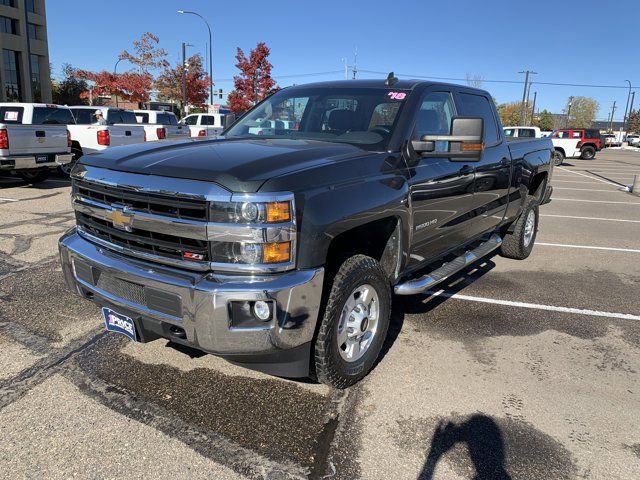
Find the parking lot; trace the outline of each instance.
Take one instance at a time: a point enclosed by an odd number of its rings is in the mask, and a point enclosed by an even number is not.
[[[554,171],[554,200],[542,208],[537,245],[528,261],[518,262],[496,256],[488,257],[429,295],[394,298],[393,327],[383,358],[366,380],[345,391],[332,391],[326,386],[265,376],[160,340],[147,344],[133,344],[122,337],[105,333],[97,307],[71,294],[64,285],[57,258],[57,238],[73,224],[68,181],[58,177],[34,188],[7,177],[0,177],[0,461],[0,478],[20,477],[293,478],[439,478],[640,478],[640,198],[623,190],[640,171],[640,152],[608,149],[590,161],[570,159]]]

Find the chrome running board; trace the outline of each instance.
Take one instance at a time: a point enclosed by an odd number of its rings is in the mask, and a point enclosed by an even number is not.
[[[467,252],[426,275],[419,278],[406,281],[395,286],[394,290],[397,295],[411,295],[421,293],[440,283],[471,264],[490,253],[501,245],[503,239],[497,234],[493,234],[489,239],[481,244],[473,250]]]

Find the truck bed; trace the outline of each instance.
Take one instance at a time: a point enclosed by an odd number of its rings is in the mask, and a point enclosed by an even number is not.
[[[546,150],[553,151],[553,144],[550,138],[546,137],[541,138],[508,138],[507,141],[509,149],[513,160],[518,159],[535,152]]]

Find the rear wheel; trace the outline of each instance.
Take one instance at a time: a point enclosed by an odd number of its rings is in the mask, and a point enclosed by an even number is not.
[[[522,260],[527,258],[530,254],[533,248],[537,234],[539,218],[539,204],[537,199],[532,196],[527,196],[522,214],[516,222],[511,233],[507,233],[504,237],[500,250],[501,255],[508,258]]]
[[[337,388],[345,388],[359,381],[371,370],[382,348],[388,330],[391,307],[391,288],[386,275],[380,264],[373,258],[362,255],[356,255],[346,260],[340,267],[328,292],[328,296],[315,345],[315,373],[319,381]]]
[[[594,158],[596,154],[596,152],[594,148],[590,146],[586,146],[582,148],[581,153],[581,158],[587,160],[589,160]]]
[[[554,165],[558,166],[562,164],[565,158],[565,156],[563,152],[559,150],[554,150],[553,157]]]
[[[19,172],[18,175],[27,183],[31,184],[35,184],[43,182],[47,180],[49,176],[50,172],[47,170],[41,170],[37,171],[29,171]]]

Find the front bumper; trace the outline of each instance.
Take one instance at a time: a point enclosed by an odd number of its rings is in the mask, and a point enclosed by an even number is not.
[[[140,341],[148,341],[161,337],[205,351],[271,374],[294,377],[308,376],[311,345],[321,303],[324,272],[323,268],[293,271],[265,276],[234,276],[181,270],[124,256],[94,244],[83,238],[73,228],[60,239],[59,246],[62,267],[66,282],[74,292],[102,306],[107,306],[134,319],[138,328]],[[272,301],[274,312],[272,319],[257,326],[241,327],[234,325],[232,302],[250,302],[259,300]]]
[[[73,158],[73,154],[69,153],[70,154],[57,154],[53,157],[53,161],[37,163],[36,160],[36,156],[22,156],[0,157],[0,170],[28,170],[46,168],[53,168],[70,163]]]

